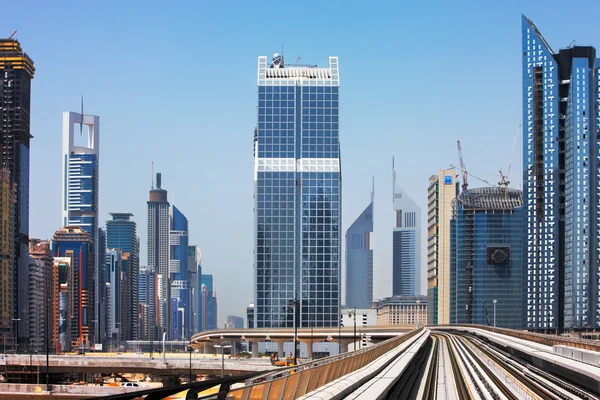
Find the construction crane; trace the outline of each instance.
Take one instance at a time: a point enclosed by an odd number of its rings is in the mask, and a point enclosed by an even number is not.
[[[484,179],[474,175],[472,173],[468,172],[466,172],[467,175],[480,181],[483,183],[487,184],[485,185],[493,186],[490,182]],[[455,166],[451,164],[450,163],[450,168],[458,169],[460,169]],[[466,190],[464,183],[463,185],[463,190]]]
[[[462,150],[461,147],[460,140],[457,140],[457,145],[460,164],[460,168],[462,173],[462,180],[463,178],[462,188],[463,192],[466,192],[468,187],[468,173],[463,160]]]
[[[521,124],[519,124],[518,127],[517,132],[515,136],[508,165],[507,168],[507,172],[505,176],[502,172],[502,169],[499,170],[501,179],[499,183],[497,184],[501,187],[503,187],[507,190],[510,183],[509,179],[508,178],[510,174],[511,165],[514,157],[514,154],[521,129]]]

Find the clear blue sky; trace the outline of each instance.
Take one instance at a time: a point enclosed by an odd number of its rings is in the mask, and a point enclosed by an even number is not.
[[[106,222],[109,212],[134,212],[142,245],[141,265],[146,264],[146,203],[151,182],[151,160],[163,175],[163,185],[190,221],[190,242],[202,247],[204,272],[214,274],[219,300],[219,325],[228,314],[243,316],[246,304],[252,301],[253,185],[252,139],[256,118],[256,56],[280,52],[282,42],[287,62],[302,56],[302,62],[326,65],[328,55],[339,56],[342,90],[341,119],[344,231],[369,203],[371,176],[376,176],[375,251],[375,297],[391,295],[391,231],[393,227],[391,157],[395,155],[399,182],[425,210],[427,179],[439,169],[457,163],[456,140],[461,139],[468,170],[494,182],[498,169],[507,164],[517,124],[521,123],[521,13],[533,20],[555,50],[576,43],[600,45],[597,18],[600,2],[575,0],[567,6],[558,1],[352,1],[233,1],[51,1],[5,2],[2,6],[4,36],[18,28],[17,39],[34,60],[37,71],[32,88],[31,237],[48,238],[60,227],[62,111],[79,111],[80,94],[85,95],[85,112],[101,116],[100,219]],[[515,187],[521,186],[521,155],[519,143],[511,177]]]

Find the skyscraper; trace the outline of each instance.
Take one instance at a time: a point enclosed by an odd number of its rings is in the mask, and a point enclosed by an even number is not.
[[[156,290],[158,298],[158,318],[156,326],[157,330],[155,336],[157,338],[162,338],[163,332],[170,332],[171,307],[169,259],[169,203],[167,199],[167,191],[161,188],[161,173],[156,173],[156,188],[152,187],[150,191],[149,201],[147,202],[148,208],[148,268],[153,268],[157,274],[158,286]]]
[[[28,285],[28,273],[29,257],[28,253],[29,239],[29,180],[30,158],[30,114],[31,84],[35,71],[33,60],[22,50],[20,43],[15,39],[0,39],[0,136],[2,152],[2,169],[9,171],[10,186],[17,185],[14,197],[14,211],[10,219],[13,229],[12,262],[10,266],[12,279],[12,293],[11,309],[3,309],[2,314],[3,322],[1,328],[3,335],[18,336],[21,342],[28,343],[28,331],[19,327],[25,324],[26,318],[21,318],[21,314],[27,313],[27,302],[20,302],[19,293],[26,292]],[[13,327],[13,319],[18,322]],[[6,329],[6,323],[12,327]],[[14,327],[18,329],[12,335]]]
[[[526,214],[527,242],[527,328],[533,330],[587,328],[600,327],[600,286],[597,278],[600,271],[600,240],[600,211],[597,207],[600,187],[598,131],[600,116],[599,106],[600,62],[593,47],[585,46],[571,46],[556,53],[551,48],[532,21],[522,16],[523,84],[523,171],[524,201],[527,206]]]
[[[450,324],[450,223],[452,212],[452,202],[458,193],[458,185],[456,181],[456,170],[440,170],[438,175],[431,176],[429,180],[428,195],[428,269],[428,290],[427,294],[428,300],[428,324]]]
[[[202,321],[202,326],[201,330],[212,330],[217,329],[217,302],[216,293],[213,282],[213,274],[201,274],[201,289]]]
[[[130,219],[134,215],[130,213],[111,213],[112,219],[106,222],[107,236],[107,247],[110,249],[121,249],[121,264],[122,272],[125,276],[126,287],[124,289],[123,305],[124,313],[122,320],[121,331],[123,340],[136,340],[139,320],[138,311],[138,306],[139,300],[138,296],[139,286],[138,282],[139,276],[139,239],[137,236],[137,227],[135,222]]]
[[[93,241],[88,232],[78,227],[65,227],[55,232],[53,239],[52,248],[53,257],[62,257],[70,259],[67,282],[68,296],[70,304],[70,326],[68,326],[70,341],[67,345],[68,349],[76,347],[87,348],[92,344],[94,329],[93,317],[94,305],[93,301],[94,281],[91,273],[93,262]]]
[[[200,248],[196,245],[188,245],[188,264],[189,276],[191,315],[190,313],[191,320],[191,324],[189,328],[188,337],[190,337],[201,330],[199,328],[201,319],[199,312],[200,289],[199,280],[201,276],[201,253]]]
[[[14,326],[13,322],[16,297],[15,292],[17,288],[13,277],[17,272],[15,268],[18,264],[15,258],[16,254],[14,250],[15,242],[15,225],[14,214],[16,198],[16,183],[11,184],[10,173],[8,170],[0,170],[0,216],[3,229],[7,234],[0,235],[0,276],[2,289],[0,292],[0,339],[4,341],[9,340],[15,337],[13,332]]]
[[[523,249],[524,244],[522,194],[520,190],[498,187],[486,187],[470,189],[459,194],[453,204],[453,216],[451,222],[451,236],[450,289],[451,300],[450,323],[491,325],[520,330],[523,325],[523,272],[524,268]]]
[[[100,276],[105,253],[98,250],[99,180],[99,116],[85,115],[73,112],[63,112],[62,155],[62,226],[73,226],[80,227],[89,234],[93,242],[93,248],[92,263],[90,269],[94,282],[99,283],[104,279]],[[89,293],[93,296],[90,300],[93,305],[91,320],[99,320],[101,297],[93,295],[100,289],[97,287]],[[85,140],[75,136],[85,133]]]
[[[72,268],[73,257],[53,257],[53,285],[56,296],[52,304],[55,326],[50,336],[52,341],[55,345],[53,348],[57,354],[71,350],[71,316],[73,312],[75,292],[71,277],[75,272]]]
[[[139,299],[138,312],[140,313],[142,321],[139,321],[142,325],[140,340],[156,340],[157,338],[156,322],[158,319],[158,298],[156,294],[157,282],[156,274],[154,268],[141,267],[139,271]]]
[[[393,233],[393,265],[392,292],[393,296],[410,296],[421,295],[420,282],[422,273],[421,254],[421,218],[420,209],[408,194],[401,188],[396,179],[396,172],[393,165],[393,202],[395,213],[395,227]]]
[[[189,304],[190,304],[189,292],[188,243],[188,220],[184,215],[177,207],[173,205],[171,210],[170,221],[170,259],[171,297],[177,300],[175,310],[182,308],[181,313],[173,314],[182,319],[179,324],[183,328],[178,330],[178,336],[173,336],[173,339],[190,339],[186,335],[188,328],[191,324]]]
[[[370,245],[370,235],[373,231],[374,195],[374,187],[371,196],[371,202],[354,222],[346,232],[346,299],[345,303],[347,308],[371,308],[373,300],[373,251]]]
[[[329,57],[329,65],[325,68],[285,65],[283,57],[276,53],[270,63],[265,56],[258,57],[258,125],[255,131],[254,154],[255,187],[254,206],[256,220],[254,263],[256,327],[292,327],[294,323],[294,299],[299,301],[299,325],[305,327],[311,325],[318,327],[337,326],[339,322],[340,282],[341,180],[339,130],[339,74],[337,57]]]
[[[52,286],[52,278],[53,260],[50,242],[45,240],[34,239],[30,239],[29,294],[29,310],[28,314],[29,320],[29,352],[38,351],[40,352],[45,350],[45,338],[46,330],[51,333],[53,329],[52,309],[55,293]],[[45,307],[49,307],[47,311]]]
[[[124,301],[128,295],[123,291],[127,286],[127,276],[122,271],[122,253],[121,249],[108,249],[106,252],[106,271],[105,284],[107,292],[106,309],[106,338],[111,347],[117,346],[117,351],[120,351],[118,347],[121,340],[125,339],[123,332],[126,327],[123,321],[126,317]]]

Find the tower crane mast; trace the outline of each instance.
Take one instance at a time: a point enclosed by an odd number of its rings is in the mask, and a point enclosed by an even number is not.
[[[460,140],[457,140],[457,145],[460,164],[461,171],[463,180],[462,187],[463,192],[467,192],[466,191],[468,187],[468,173],[464,163],[461,146]]]

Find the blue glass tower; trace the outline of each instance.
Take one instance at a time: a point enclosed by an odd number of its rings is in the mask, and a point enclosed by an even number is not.
[[[178,325],[185,327],[184,329],[191,325],[190,310],[189,287],[188,250],[188,221],[178,208],[173,205],[171,213],[170,230],[170,257],[171,293],[172,299],[178,299],[173,304],[175,308],[172,310],[173,316],[179,318],[178,307],[183,309],[183,320],[173,324],[174,331]],[[178,336],[173,332],[173,339],[184,339],[185,332],[181,329],[178,329]]]
[[[255,326],[259,328],[268,327],[294,327],[294,309],[291,305],[295,298],[299,301],[299,325],[320,327],[337,326],[339,322],[340,290],[340,264],[341,182],[339,128],[339,78],[337,57],[330,57],[328,67],[285,65],[283,57],[276,53],[270,63],[265,56],[258,57],[258,124],[255,130],[254,154],[255,190],[254,202],[255,224],[254,281],[255,287]]]
[[[213,283],[213,274],[201,274],[201,311],[203,320],[201,330],[213,330],[217,328],[217,301]]]
[[[598,111],[600,63],[592,46],[571,46],[555,54],[532,21],[523,16],[522,22],[523,78],[523,175],[527,230],[527,328],[535,330],[585,328],[597,328],[600,324],[600,313],[598,275],[600,271],[599,245],[600,211],[597,207],[600,186],[598,169],[599,141],[597,135],[600,115]]]
[[[130,213],[111,213],[112,219],[106,222],[107,231],[106,236],[107,248],[112,249],[120,249],[122,257],[121,263],[122,273],[125,274],[127,284],[124,291],[123,306],[123,314],[121,324],[122,339],[127,340],[137,340],[139,317],[138,309],[139,300],[138,296],[139,292],[139,240],[137,236],[137,227],[135,222],[130,219],[134,215]]]
[[[453,217],[450,228],[450,323],[493,325],[495,299],[496,318],[497,326],[514,329],[523,329],[523,292],[524,248],[522,193],[517,190],[498,187],[473,188],[458,195],[454,203]]]
[[[420,286],[423,266],[421,264],[421,219],[420,208],[404,190],[399,185],[396,180],[396,172],[393,164],[393,201],[395,214],[395,227],[393,233],[393,252],[392,265],[393,269],[392,284],[392,292],[393,296],[412,296],[419,295],[421,291]]]
[[[373,301],[373,251],[370,247],[370,235],[373,231],[374,192],[371,193],[371,202],[354,222],[346,232],[346,307],[350,308],[354,307],[362,309],[371,308]]]

